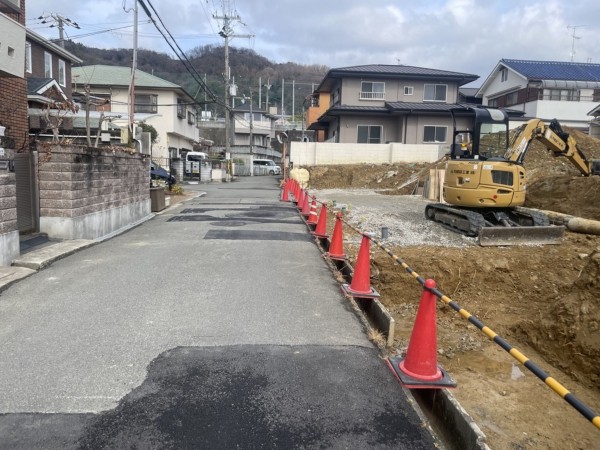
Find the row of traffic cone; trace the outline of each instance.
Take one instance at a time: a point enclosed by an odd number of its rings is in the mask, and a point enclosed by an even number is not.
[[[432,291],[435,289],[435,280],[426,280],[409,344],[406,357],[389,357],[387,363],[403,386],[409,388],[424,388],[435,389],[456,387],[456,383],[452,379],[437,362],[436,303],[436,298]],[[283,188],[281,201],[290,201],[289,194],[293,195],[294,200],[301,215],[307,219],[307,224],[314,229],[311,234],[321,239],[329,238],[326,227],[327,223],[327,203],[323,202],[318,217],[316,211],[316,196],[310,196],[296,180],[288,179]],[[342,284],[341,288],[346,295],[350,297],[373,299],[378,298],[379,294],[370,284],[370,237],[364,233],[350,284]],[[329,248],[325,256],[338,261],[345,261],[347,257],[343,248],[342,214],[338,211]]]

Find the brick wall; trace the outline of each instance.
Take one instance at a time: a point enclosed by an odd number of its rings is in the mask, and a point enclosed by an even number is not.
[[[40,217],[55,217],[74,218],[111,209],[147,201],[149,197],[150,176],[149,171],[149,159],[139,154],[130,154],[126,152],[101,151],[81,147],[52,146],[50,157],[43,148],[39,148]]]
[[[0,125],[7,127],[5,131],[5,138],[3,142],[3,147],[16,149],[18,150],[27,148],[28,142],[28,134],[29,128],[28,124],[27,97],[27,82],[25,78],[0,77]],[[21,1],[21,14],[11,13],[4,13],[9,17],[25,26],[25,1]]]

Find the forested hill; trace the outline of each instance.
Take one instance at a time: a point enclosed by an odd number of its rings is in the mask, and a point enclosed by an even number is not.
[[[238,88],[238,96],[249,96],[252,89],[254,103],[258,105],[259,77],[263,85],[270,84],[269,105],[281,107],[282,80],[285,80],[284,92],[286,113],[292,113],[292,103],[295,103],[295,113],[300,114],[303,100],[322,79],[329,67],[318,65],[302,65],[291,62],[281,63],[274,63],[250,49],[230,47],[229,52],[231,74]],[[138,54],[138,69],[180,85],[200,102],[204,102],[204,93],[198,84],[178,59],[167,54],[149,50],[139,49]],[[197,47],[187,53],[187,58],[203,79],[206,75],[206,83],[222,102],[224,89],[224,47],[209,45]],[[132,49],[101,49],[89,47],[67,40],[64,48],[83,60],[83,65],[101,64],[123,66],[130,66],[132,59]],[[210,104],[208,109],[218,113],[219,108]],[[262,101],[266,99],[266,88],[262,87]],[[295,84],[295,102],[292,94],[292,80]]]

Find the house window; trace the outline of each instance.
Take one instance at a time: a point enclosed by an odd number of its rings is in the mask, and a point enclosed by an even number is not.
[[[59,59],[58,62],[58,79],[59,85],[63,86],[64,88],[66,85],[66,64],[64,60]]]
[[[424,131],[423,142],[428,143],[446,143],[447,127],[445,126],[424,126]]]
[[[188,124],[194,124],[195,122],[195,114],[190,111],[188,111],[187,114],[187,120]]]
[[[183,99],[179,98],[177,100],[177,114],[178,118],[182,118],[182,119],[186,117],[186,107],[184,102]]]
[[[157,95],[145,94],[135,94],[135,107],[134,109],[136,113],[157,113]]]
[[[491,107],[498,107],[498,100],[499,99],[496,98],[488,100],[488,106]]]
[[[44,73],[46,78],[52,78],[52,56],[49,52],[44,52]]]
[[[545,95],[545,100],[566,101],[580,101],[580,91],[576,89],[548,89],[545,91],[549,92]]]
[[[385,100],[385,82],[362,82],[361,85],[360,100]]]
[[[32,73],[31,51],[31,44],[30,42],[26,42],[25,51],[25,62],[26,72],[28,73]]]
[[[510,106],[514,105],[518,103],[518,91],[517,91],[507,94],[506,93],[505,102],[505,106]]]
[[[508,69],[504,67],[500,69],[501,81],[502,82],[503,82],[507,81],[508,77]]]
[[[440,84],[424,84],[424,101],[435,101],[446,102],[446,96],[447,86]]]
[[[405,86],[404,89],[404,95],[411,96],[413,95],[413,92],[414,90],[412,86]]]
[[[376,125],[358,125],[357,130],[357,143],[380,144],[382,140],[382,126]]]

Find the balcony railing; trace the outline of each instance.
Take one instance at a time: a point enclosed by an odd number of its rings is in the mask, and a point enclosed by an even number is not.
[[[360,99],[363,100],[385,100],[385,92],[360,92]]]

